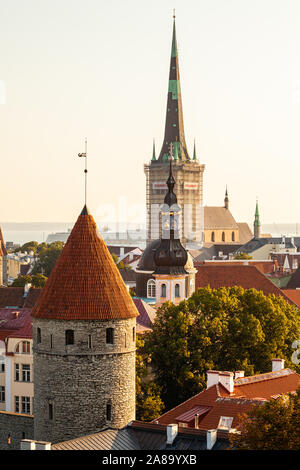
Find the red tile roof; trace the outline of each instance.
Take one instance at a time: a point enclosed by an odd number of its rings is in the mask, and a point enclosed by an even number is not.
[[[282,289],[282,290],[287,297],[289,297],[300,309],[300,289]]]
[[[92,216],[85,207],[78,218],[58,259],[32,311],[32,316],[38,318],[73,320],[98,320],[135,318],[138,313],[119,272],[100,234]]]
[[[243,265],[229,266],[223,264],[219,265],[210,265],[206,264],[202,265],[195,263],[195,266],[198,271],[196,275],[196,288],[205,287],[209,286],[214,289],[217,289],[221,287],[227,287],[240,286],[245,289],[249,289],[253,288],[264,293],[266,295],[273,294],[277,296],[281,295],[283,298],[291,303],[295,303],[290,298],[285,295],[283,291],[272,283],[262,272],[258,270],[256,266]]]
[[[0,309],[0,339],[4,340],[4,339],[9,337],[18,338],[32,338],[32,324],[31,309]]]
[[[236,428],[238,423],[238,415],[247,412],[256,404],[262,404],[267,400],[273,399],[277,395],[285,394],[293,392],[297,389],[300,383],[300,375],[289,369],[283,369],[283,370],[254,376],[236,379],[234,382],[234,392],[230,394],[221,384],[214,385],[167,412],[152,422],[157,420],[159,424],[170,424],[176,422],[181,415],[190,412],[197,407],[209,407],[209,409],[203,416],[199,416],[199,429],[217,429],[221,416],[233,418],[231,428]],[[194,420],[189,420],[189,425],[194,427]]]
[[[156,314],[156,311],[144,301],[142,299],[138,298],[133,298],[133,301],[139,313],[139,315],[137,318],[137,324],[148,329],[152,329]]]
[[[24,300],[24,288],[22,287],[0,287],[0,308],[4,308],[8,306],[21,308],[23,306]]]

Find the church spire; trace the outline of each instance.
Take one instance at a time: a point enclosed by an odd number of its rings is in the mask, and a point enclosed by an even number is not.
[[[258,200],[256,200],[256,208],[255,212],[254,227],[254,236],[255,238],[259,238],[260,236],[260,219],[258,205]]]
[[[224,207],[227,209],[229,209],[229,200],[227,186],[226,184],[226,188],[224,202]]]
[[[178,154],[179,160],[185,161],[190,159],[186,146],[184,131],[183,116],[181,96],[180,81],[179,72],[178,53],[176,36],[175,13],[173,16],[173,31],[169,77],[168,97],[164,139],[161,151],[159,156],[158,161],[168,162],[168,149],[170,144],[177,142],[176,146],[178,146]]]
[[[156,161],[156,157],[155,146],[155,141],[153,138],[153,150],[152,157],[152,161]]]

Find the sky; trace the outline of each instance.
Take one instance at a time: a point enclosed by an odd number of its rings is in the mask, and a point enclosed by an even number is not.
[[[175,9],[181,85],[186,141],[191,154],[195,138],[199,161],[205,165],[204,180],[204,205],[223,205],[226,183],[228,187],[231,211],[237,221],[253,223],[256,199],[258,198],[262,223],[299,223],[300,127],[300,2],[296,0],[153,0],[149,2],[137,0],[0,0],[0,148],[1,170],[0,199],[0,222],[67,222],[76,220],[84,204],[84,161],[76,155],[84,150],[85,136],[88,141],[88,206],[95,217],[144,222],[145,186],[144,164],[151,160],[153,138],[159,153],[164,131],[171,43],[173,7]]]

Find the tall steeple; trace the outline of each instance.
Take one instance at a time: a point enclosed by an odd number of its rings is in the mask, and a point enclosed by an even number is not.
[[[260,225],[261,227],[260,221],[258,205],[258,200],[256,200],[256,208],[255,212],[254,227],[254,236],[255,238],[259,238],[260,236]]]
[[[154,255],[154,259],[156,267],[155,274],[172,275],[183,275],[187,274],[184,268],[187,261],[187,253],[185,249],[181,244],[180,239],[180,232],[179,228],[180,220],[180,215],[181,209],[177,202],[177,198],[174,192],[175,181],[172,170],[172,158],[170,158],[170,165],[169,176],[167,181],[168,191],[165,196],[164,203],[161,208],[162,224],[162,235],[160,243]]]
[[[173,27],[173,31],[169,77],[167,107],[164,139],[161,151],[158,160],[160,162],[168,162],[168,148],[171,143],[175,144],[178,148],[178,158],[183,161],[190,160],[186,145],[184,131],[183,114],[182,107],[178,57],[178,53],[176,36],[175,15],[174,13]],[[178,145],[174,143],[178,141]]]
[[[226,188],[224,202],[224,207],[227,209],[229,209],[229,200],[227,186],[226,184]]]

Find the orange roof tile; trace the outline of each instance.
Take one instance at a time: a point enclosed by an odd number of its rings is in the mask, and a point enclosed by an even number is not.
[[[72,230],[64,247],[32,311],[32,316],[38,318],[69,320],[102,320],[135,318],[138,313],[119,272],[100,234],[93,218],[85,206]]]
[[[272,283],[256,266],[242,265],[223,265],[225,264],[217,265],[213,264],[213,265],[206,264],[202,265],[194,263],[196,268],[198,271],[196,275],[196,288],[205,287],[209,286],[213,289],[217,289],[221,287],[229,287],[240,286],[245,289],[251,289],[253,288],[259,291],[262,291],[264,295],[268,295],[273,294],[277,296],[281,296],[290,303],[295,303],[288,297],[287,297],[283,291]]]
[[[216,385],[212,386],[165,413],[154,421],[164,425],[176,422],[181,415],[190,412],[197,407],[209,407],[209,409],[203,416],[199,416],[199,429],[217,429],[221,416],[234,418],[230,427],[235,428],[238,424],[239,414],[248,412],[255,404],[262,404],[267,400],[274,399],[275,396],[294,392],[298,387],[300,383],[300,376],[296,372],[289,369],[281,369],[283,370],[238,379],[234,380],[234,391],[231,395],[220,383]],[[194,427],[194,421],[190,419],[189,426]]]

